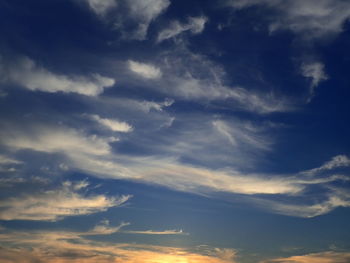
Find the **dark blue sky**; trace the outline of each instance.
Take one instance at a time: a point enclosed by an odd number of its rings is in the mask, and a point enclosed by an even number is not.
[[[215,1],[147,0],[59,0],[43,1],[0,0],[0,262],[36,262],[161,262],[264,263],[273,262],[310,263],[314,262],[345,263],[350,261],[350,192],[349,188],[350,146],[349,101],[350,35],[349,28],[350,2],[341,0],[219,0]]]

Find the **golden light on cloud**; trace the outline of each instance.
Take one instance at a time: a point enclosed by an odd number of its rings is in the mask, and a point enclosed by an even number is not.
[[[13,232],[3,229],[0,235],[0,263],[97,263],[196,263],[235,263],[236,251],[232,249],[222,249],[206,247],[197,247],[193,249],[148,245],[123,243],[121,244],[115,244],[107,242],[89,240],[86,236],[79,232]]]
[[[327,251],[327,252],[314,253],[310,254],[297,256],[293,256],[286,258],[277,258],[279,259],[268,260],[261,263],[346,263],[350,262],[350,253],[340,252]]]

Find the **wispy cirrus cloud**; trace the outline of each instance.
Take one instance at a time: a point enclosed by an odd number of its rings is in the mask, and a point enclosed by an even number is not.
[[[335,182],[346,183],[346,176],[336,175],[331,171],[335,168],[348,165],[348,157],[344,155],[337,156],[319,167],[306,171],[302,171],[296,174],[267,174],[256,172],[244,172],[240,170],[242,160],[252,162],[257,154],[269,151],[273,143],[271,126],[237,119],[221,118],[203,118],[203,116],[191,116],[187,114],[185,119],[180,115],[174,129],[156,130],[151,126],[152,136],[147,139],[148,126],[140,126],[142,136],[139,136],[139,130],[134,128],[133,133],[124,133],[121,141],[112,140],[108,135],[90,133],[86,130],[70,128],[65,125],[35,123],[35,122],[16,124],[5,121],[1,133],[1,144],[11,152],[32,151],[40,152],[52,155],[59,154],[62,158],[56,166],[61,167],[62,161],[67,168],[59,172],[72,171],[79,171],[102,178],[124,179],[155,184],[181,191],[210,195],[217,193],[241,194],[250,197],[251,203],[275,213],[305,217],[311,217],[327,213],[338,207],[347,207],[348,201],[346,195],[330,187]],[[172,104],[172,100],[149,105],[145,102],[139,101],[132,106],[135,114],[141,114],[143,118],[133,115],[134,121],[138,118],[148,125],[153,118],[166,114],[161,109]],[[150,151],[145,156],[122,151],[123,143],[128,143],[133,147],[141,147]],[[310,198],[307,193],[314,187],[321,187],[325,189],[317,198]],[[274,200],[274,196],[279,194],[286,197],[284,202]],[[213,145],[220,148],[211,155]],[[260,194],[266,195],[262,200],[254,197]],[[156,137],[158,143],[148,143]],[[193,163],[182,161],[191,158]],[[232,158],[227,158],[228,153]],[[117,109],[113,103],[113,109]]]
[[[81,193],[78,191],[88,186],[85,184],[73,183],[69,181],[65,181],[62,186],[56,188],[43,190],[31,193],[23,193],[19,195],[5,198],[1,200],[0,205],[1,210],[0,215],[0,220],[28,220],[51,221],[56,221],[68,216],[85,215],[105,211],[110,208],[118,206],[126,202],[131,196],[110,197],[103,195],[92,195],[88,196]]]
[[[138,22],[137,30],[133,33],[132,38],[140,40],[145,39],[150,23],[155,19],[163,12],[167,9],[170,4],[170,0],[128,0],[131,17]]]
[[[88,4],[92,11],[96,13],[97,15],[102,16],[107,15],[105,14],[116,7],[118,2],[115,0],[82,0],[84,1]]]
[[[333,157],[328,161],[319,167],[304,171],[303,171],[300,173],[306,174],[310,174],[310,175],[325,171],[331,170],[336,168],[345,167],[349,167],[350,165],[350,158],[345,155],[338,155]]]
[[[149,63],[145,64],[132,60],[128,61],[127,68],[143,78],[158,81],[146,82],[142,82],[142,85],[137,84],[140,88],[159,93],[172,98],[200,103],[217,102],[225,102],[228,108],[233,108],[261,114],[267,114],[275,112],[280,112],[293,111],[295,107],[293,100],[286,97],[280,96],[273,92],[261,92],[229,83],[226,72],[221,66],[215,63],[203,55],[192,52],[184,44],[175,47],[173,51],[164,53],[156,62],[157,67]],[[130,79],[124,80],[126,86],[129,83],[140,83],[139,79],[134,80],[131,74]],[[130,65],[130,61],[135,62]]]
[[[70,76],[54,73],[40,66],[34,61],[27,57],[22,57],[12,62],[5,62],[0,60],[0,64],[5,63],[5,65],[1,65],[0,78],[1,81],[7,83],[15,84],[32,91],[40,91],[52,93],[58,92],[69,93],[76,93],[89,96],[96,96],[102,93],[104,89],[112,86],[115,84],[115,80],[111,78],[102,76],[97,73],[92,74],[89,76],[78,76],[76,75]]]
[[[165,40],[173,38],[179,35],[184,32],[189,31],[193,34],[198,34],[202,32],[208,20],[208,18],[203,16],[198,16],[200,17],[189,17],[188,19],[188,23],[183,24],[178,21],[172,21],[170,25],[166,28],[159,32],[157,39],[158,42],[161,42]]]
[[[269,28],[271,33],[280,30],[289,30],[297,34],[306,40],[320,39],[332,37],[342,32],[344,23],[350,18],[350,6],[349,2],[340,0],[326,0],[318,1],[317,6],[313,0],[289,0],[285,1],[271,0],[265,0],[261,1],[257,0],[228,0],[227,3],[231,6],[237,9],[247,8],[253,6],[261,6],[269,8],[275,11],[274,15],[269,17]]]
[[[146,230],[131,230],[127,231],[123,231],[123,233],[133,234],[150,235],[188,235],[188,233],[184,232],[181,230],[166,230],[162,231]]]
[[[235,124],[235,125],[230,124],[222,120],[215,120],[212,124],[218,131],[221,134],[234,146],[238,146],[238,144],[247,144],[252,147],[264,150],[269,150],[271,142],[264,136],[259,135],[259,133],[255,130],[253,126],[246,125],[242,127],[242,125]]]

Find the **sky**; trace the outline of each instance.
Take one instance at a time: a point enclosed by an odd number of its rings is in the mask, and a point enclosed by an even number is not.
[[[350,262],[350,78],[350,2],[345,0],[16,0],[0,0],[0,263],[200,263],[345,263]]]

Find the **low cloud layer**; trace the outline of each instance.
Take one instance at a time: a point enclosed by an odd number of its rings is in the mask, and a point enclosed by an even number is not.
[[[264,261],[261,263],[315,263],[346,263],[350,261],[350,253],[342,252],[334,252],[330,251],[328,252],[323,252],[304,255],[287,257],[285,258],[279,258],[271,260]]]
[[[173,247],[144,245],[140,244],[119,244],[90,240],[74,232],[47,232],[43,231],[35,232],[12,232],[5,229],[0,232],[1,247],[0,250],[0,260],[7,263],[22,262],[20,263],[44,262],[54,263],[83,262],[87,263],[100,262],[120,262],[131,263],[136,262],[140,263],[153,262],[187,262],[200,263],[204,262],[213,263],[234,263],[237,253],[235,250],[231,249],[206,248],[205,250],[197,249],[193,252],[189,249],[184,249]],[[16,249],[7,246],[9,244],[16,244]]]

